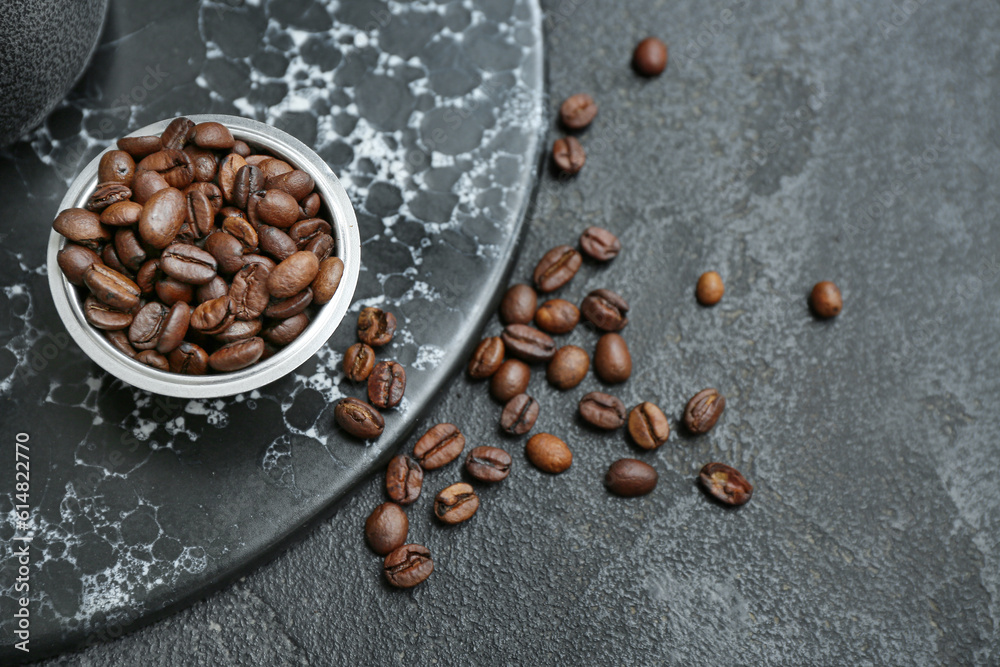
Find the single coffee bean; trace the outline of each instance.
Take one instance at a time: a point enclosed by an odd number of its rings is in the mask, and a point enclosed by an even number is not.
[[[120,150],[112,150],[104,154],[101,158],[98,169],[98,182],[106,183],[114,182],[130,186],[135,173],[135,161],[127,152]]]
[[[380,505],[370,514],[365,523],[365,536],[370,546],[375,553],[384,556],[398,548],[405,543],[409,525],[407,515],[399,505],[393,502],[387,502]]]
[[[230,326],[235,319],[235,305],[230,297],[226,295],[200,304],[194,309],[190,319],[190,327],[209,335],[219,334]]]
[[[161,303],[153,301],[148,303],[138,311],[129,329],[129,340],[138,351],[156,348],[169,312],[169,309]]]
[[[666,416],[658,406],[649,402],[643,402],[634,407],[630,412],[628,418],[628,430],[631,437],[636,444],[646,450],[656,449],[668,440],[670,432],[669,422]]]
[[[525,284],[515,284],[507,290],[501,302],[499,310],[501,321],[506,324],[529,324],[535,315],[537,300],[537,294],[533,288]]]
[[[297,200],[283,190],[271,189],[263,191],[263,196],[251,198],[252,203],[248,203],[248,211],[251,221],[256,217],[261,223],[285,229],[291,227],[299,218],[300,209]]]
[[[81,208],[70,208],[62,211],[58,214],[53,223],[54,230],[69,240],[96,252],[101,250],[102,245],[112,239],[112,231],[101,224],[99,215]]]
[[[490,393],[496,400],[505,403],[515,396],[525,392],[528,388],[530,377],[530,369],[526,363],[516,359],[505,360],[490,379]]]
[[[487,337],[480,342],[474,352],[467,368],[468,375],[474,379],[482,379],[490,377],[500,368],[505,352],[504,343],[500,337]]]
[[[396,407],[404,395],[406,380],[406,373],[402,365],[394,361],[383,361],[376,364],[368,378],[367,385],[369,401],[372,405],[382,409]]]
[[[257,164],[261,169],[267,179],[270,179],[285,173],[295,170],[290,164],[283,160],[274,157],[270,157]]]
[[[172,243],[185,219],[186,211],[186,199],[179,189],[169,187],[154,193],[144,205],[138,225],[139,233],[145,242],[157,249],[164,249]]]
[[[434,507],[435,516],[442,522],[449,525],[454,525],[468,520],[475,514],[479,507],[479,499],[472,486],[464,482],[460,482],[449,486],[441,490],[435,498]]]
[[[178,117],[173,120],[161,134],[162,145],[166,149],[180,149],[184,147],[191,137],[192,131],[195,125],[192,121],[185,117]]]
[[[273,345],[280,347],[290,344],[308,327],[310,320],[308,314],[304,312],[289,318],[275,322],[264,329],[261,333],[262,338]]]
[[[246,164],[237,171],[234,181],[233,188],[233,201],[236,206],[245,210],[247,209],[252,195],[262,190],[264,187],[265,178],[259,168],[250,164]]]
[[[579,93],[567,98],[560,107],[560,119],[564,126],[572,130],[579,130],[588,126],[594,119],[598,111],[598,106],[592,97],[585,93]]]
[[[139,351],[135,358],[137,361],[162,371],[169,371],[169,362],[165,356],[153,349]]]
[[[377,409],[367,403],[351,397],[341,398],[334,410],[335,421],[346,431],[353,436],[363,439],[373,439],[379,437],[384,430],[384,419]]]
[[[430,428],[416,443],[413,451],[414,457],[424,470],[435,470],[451,462],[461,454],[465,445],[465,437],[454,424],[446,423],[441,423]]]
[[[188,155],[192,166],[192,172],[195,183],[206,183],[212,181],[215,177],[218,165],[218,158],[215,153],[210,150],[204,149],[192,144],[184,147],[183,152]]]
[[[703,306],[710,306],[714,305],[720,301],[725,291],[724,284],[720,275],[714,271],[710,271],[702,274],[699,278],[696,288],[696,298]]]
[[[92,250],[84,246],[67,242],[57,255],[57,262],[67,280],[73,285],[82,286],[84,274],[92,265],[102,263],[100,257]]]
[[[143,206],[134,201],[126,200],[112,204],[102,211],[100,215],[100,220],[102,224],[114,227],[128,227],[134,225],[139,221]]]
[[[465,466],[468,473],[479,482],[499,482],[506,478],[509,474],[512,463],[511,456],[503,449],[487,446],[480,446],[471,450],[466,459]]]
[[[398,548],[389,554],[384,561],[383,568],[386,579],[392,586],[399,588],[411,588],[425,581],[434,570],[434,564],[428,549],[420,545],[414,544],[408,544]]]
[[[227,295],[229,290],[229,286],[223,278],[216,276],[209,282],[197,287],[195,294],[196,302],[201,303]]]
[[[235,153],[245,158],[251,155],[252,150],[249,145],[245,142],[241,140],[235,140],[232,150]]]
[[[810,299],[812,310],[819,318],[831,318],[836,316],[842,311],[842,297],[839,289],[833,282],[827,281],[823,281],[816,284],[813,288]]]
[[[739,506],[750,500],[753,492],[753,487],[738,470],[728,465],[717,462],[707,463],[699,472],[699,481],[707,493],[726,505]]]
[[[630,377],[632,369],[632,360],[627,344],[620,334],[614,333],[606,333],[599,339],[595,348],[594,361],[594,368],[598,377],[606,383],[622,383]]]
[[[134,359],[137,353],[128,340],[127,333],[123,330],[109,330],[103,332],[106,338],[114,348],[129,358]]]
[[[207,369],[209,357],[205,350],[196,344],[184,341],[168,355],[169,368],[171,372],[192,375],[204,375]]]
[[[291,171],[269,177],[266,184],[266,189],[276,189],[284,192],[290,195],[297,201],[302,200],[313,191],[315,184],[313,178],[307,173],[301,170],[295,169]]]
[[[226,202],[232,203],[236,202],[237,184],[237,174],[248,164],[240,155],[231,153],[220,160],[217,174],[218,184]],[[244,208],[249,204],[245,203]],[[249,191],[247,195],[249,201]]]
[[[658,479],[658,474],[654,468],[645,462],[630,458],[623,458],[613,463],[609,468],[604,479],[604,484],[609,491],[617,495],[625,497],[634,497],[648,494],[655,489]]]
[[[687,404],[683,417],[686,428],[693,434],[703,434],[712,429],[724,411],[726,400],[714,387],[698,392]]]
[[[582,302],[580,310],[583,316],[601,331],[620,331],[627,325],[628,321],[626,314],[629,310],[629,306],[625,299],[613,291],[605,289],[598,289],[589,293]]]
[[[526,444],[525,453],[530,462],[536,467],[546,473],[555,474],[562,473],[572,465],[572,454],[566,443],[554,435],[546,433],[540,433],[531,437]]]
[[[366,307],[359,312],[357,328],[359,340],[373,347],[383,346],[389,343],[392,339],[396,329],[396,318],[391,312],[387,312],[375,307]]]
[[[216,277],[217,265],[215,257],[210,253],[194,245],[175,243],[164,249],[160,261],[160,269],[166,274],[182,282],[194,285],[202,285],[211,281]]]
[[[581,255],[570,246],[564,245],[553,248],[546,253],[535,267],[533,277],[536,288],[542,292],[551,292],[561,287],[570,281],[580,268],[582,261]]]
[[[163,148],[160,136],[140,136],[138,137],[124,137],[117,140],[116,144],[119,149],[124,151],[130,155],[133,159],[140,159]]]
[[[321,262],[326,259],[329,258],[335,247],[335,242],[333,238],[330,234],[320,234],[307,244],[305,249],[316,255]]]
[[[542,304],[535,314],[535,324],[542,330],[550,334],[558,335],[568,333],[574,329],[580,318],[580,311],[574,304],[563,299],[551,299]]]
[[[512,355],[528,363],[541,363],[550,361],[555,353],[556,348],[554,340],[546,334],[530,326],[521,324],[512,324],[505,327],[501,335],[506,350]]]
[[[204,248],[215,258],[219,273],[234,274],[244,266],[244,246],[233,236],[221,231],[214,231],[205,239]]]
[[[419,464],[409,456],[405,454],[399,454],[390,461],[386,473],[386,488],[388,496],[394,501],[401,505],[413,504],[419,497],[421,492],[424,473]]]
[[[257,250],[259,241],[258,235],[252,224],[241,218],[231,217],[224,220],[222,226],[223,231],[237,239],[243,247],[245,254],[253,253]]]
[[[159,279],[160,275],[160,259],[151,259],[146,261],[137,273],[135,281],[143,295],[149,295],[153,293],[155,286],[155,281]],[[225,294],[226,287],[223,280],[223,290],[222,294]]]
[[[258,238],[258,244],[261,250],[280,262],[285,260],[297,251],[297,247],[288,234],[278,228],[266,225],[260,225],[257,230]]]
[[[132,314],[115,309],[100,301],[91,295],[86,298],[83,307],[85,319],[96,328],[107,331],[124,329],[129,327],[134,319]]]
[[[501,414],[500,425],[505,432],[511,435],[522,435],[530,431],[534,425],[539,414],[539,404],[535,399],[526,394],[522,393],[510,399],[505,406]]]
[[[609,231],[601,227],[591,226],[584,230],[579,241],[582,252],[595,261],[606,262],[617,256],[621,249],[621,244],[619,239]]]
[[[234,146],[235,140],[229,129],[220,123],[216,122],[203,122],[194,126],[190,135],[195,144],[203,148],[218,150],[231,150]]]
[[[267,280],[267,287],[272,297],[280,299],[290,297],[300,292],[311,284],[319,271],[319,261],[313,253],[305,251],[298,251],[280,263],[270,274]]]
[[[590,392],[581,399],[578,406],[580,415],[585,421],[594,426],[606,430],[613,430],[619,428],[625,423],[626,415],[626,409],[624,403],[616,397],[600,392]]]
[[[101,258],[103,263],[109,268],[123,275],[133,281],[135,277],[133,272],[124,265],[119,258],[113,242],[105,246],[101,252]]]
[[[179,346],[188,332],[190,318],[192,310],[188,304],[183,302],[176,302],[170,309],[162,326],[162,330],[155,349],[162,354],[167,355]]]
[[[349,347],[345,353],[343,364],[344,373],[347,378],[355,382],[361,382],[368,379],[375,365],[375,354],[373,349],[369,346],[363,343],[355,343]]]
[[[317,274],[312,284],[313,299],[316,304],[321,305],[328,303],[336,293],[342,278],[344,270],[344,263],[339,257],[328,257],[320,262]]]
[[[247,339],[239,340],[224,345],[209,356],[209,365],[218,372],[229,372],[239,370],[247,367],[257,362],[260,358],[264,350],[264,340],[259,337],[252,337]]]
[[[213,337],[222,344],[224,344],[257,336],[261,333],[263,325],[261,319],[249,320],[251,321],[236,320],[227,328]]]
[[[159,173],[170,186],[179,189],[184,189],[194,181],[194,170],[189,155],[180,150],[172,149],[164,149],[145,158],[137,164],[137,171],[150,171]]]
[[[236,318],[240,320],[253,320],[259,318],[267,307],[269,302],[268,282],[269,278],[269,272],[265,266],[258,264],[250,264],[243,267],[234,277],[229,292],[229,296],[234,304]]]
[[[133,179],[132,189],[133,191],[133,201],[141,205],[145,205],[156,193],[169,188],[170,186],[163,176],[154,171],[137,171]]]
[[[301,292],[288,298],[270,303],[264,310],[264,316],[275,319],[283,319],[294,316],[304,311],[313,301],[313,289],[307,288]]]
[[[586,153],[581,143],[574,137],[570,136],[555,140],[553,144],[552,155],[555,165],[565,174],[571,176],[580,172],[585,165],[586,161]]]
[[[113,308],[123,311],[131,312],[139,306],[140,289],[133,281],[120,273],[101,264],[93,264],[84,274],[84,282],[96,298]]]
[[[175,303],[180,302],[192,303],[194,293],[194,289],[192,285],[177,280],[169,276],[163,276],[160,280],[155,283],[154,289],[157,296],[165,305],[171,306]]]
[[[549,383],[561,390],[567,390],[577,386],[585,377],[590,365],[590,360],[586,351],[576,345],[567,345],[556,351],[546,370],[546,377]]]
[[[114,244],[117,257],[122,264],[131,271],[137,271],[147,259],[146,251],[132,228],[118,228],[115,234]]]
[[[656,37],[647,37],[638,43],[633,54],[633,65],[638,73],[644,76],[651,77],[657,76],[665,70],[668,60],[668,46]]]
[[[300,220],[291,226],[288,233],[296,245],[299,250],[305,249],[311,241],[323,234],[330,234],[331,230],[330,224],[323,220],[318,218],[311,218],[313,219]]]
[[[120,183],[98,183],[97,187],[91,195],[85,207],[88,210],[95,213],[100,213],[108,207],[116,203],[128,200],[132,195],[131,189],[127,186]]]
[[[321,198],[319,194],[314,192],[303,199],[300,203],[300,219],[307,219],[315,217],[318,214],[322,204]]]

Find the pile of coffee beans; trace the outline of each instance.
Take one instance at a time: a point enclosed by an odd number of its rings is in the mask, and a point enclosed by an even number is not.
[[[68,240],[58,255],[58,264],[69,282],[80,288],[85,318],[123,355],[162,371],[194,375],[238,371],[269,357],[295,340],[307,327],[316,308],[332,300],[344,272],[343,261],[333,255],[335,244],[330,223],[319,217],[323,203],[311,175],[283,160],[234,138],[228,127],[216,122],[195,123],[184,117],[174,119],[160,136],[123,137],[99,162],[98,184],[84,207],[61,210],[52,226]]]

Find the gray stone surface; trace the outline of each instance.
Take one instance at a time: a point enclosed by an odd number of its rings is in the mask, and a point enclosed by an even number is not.
[[[571,470],[558,478],[540,475],[522,459],[522,438],[503,442],[494,429],[499,410],[480,385],[456,378],[426,422],[454,420],[475,444],[505,444],[515,455],[516,468],[505,483],[482,491],[483,505],[470,524],[448,530],[432,523],[427,497],[411,510],[411,537],[432,549],[438,567],[430,580],[410,593],[388,590],[360,534],[364,517],[383,498],[380,478],[372,478],[302,544],[211,599],[123,639],[63,658],[65,664],[706,664],[997,664],[1000,660],[1000,486],[996,481],[1000,375],[1000,243],[996,218],[999,184],[1000,7],[956,2],[792,2],[581,2],[548,2],[552,112],[567,93],[590,90],[602,105],[596,123],[581,137],[591,154],[580,177],[562,184],[546,173],[514,279],[526,279],[536,258],[552,244],[572,241],[587,224],[603,224],[621,235],[625,250],[609,267],[586,266],[561,295],[575,300],[599,285],[619,290],[631,300],[634,316],[626,332],[638,368],[630,382],[613,390],[629,404],[650,398],[678,417],[688,396],[711,384],[728,396],[727,412],[711,434],[693,439],[675,435],[657,453],[638,453],[621,434],[598,434],[581,427],[572,411],[578,396],[600,385],[591,376],[576,390],[558,395],[537,371],[530,387],[545,409],[536,428],[565,436],[577,456]],[[734,512],[708,502],[692,482],[699,466],[710,459],[734,463],[757,485],[752,503]],[[638,455],[660,470],[660,486],[644,499],[609,498],[599,481],[611,460]],[[656,81],[639,81],[627,67],[632,44],[650,31],[670,41],[673,54],[668,72]],[[838,281],[845,295],[844,313],[833,322],[817,322],[807,313],[806,294],[820,278]],[[711,310],[693,300],[695,278],[709,268],[719,270],[728,284],[725,299]],[[430,493],[461,476],[454,466],[428,475]],[[592,346],[594,334],[579,328],[566,340]]]

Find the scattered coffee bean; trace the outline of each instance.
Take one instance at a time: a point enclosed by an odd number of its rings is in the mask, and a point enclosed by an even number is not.
[[[479,508],[479,499],[472,486],[464,482],[460,482],[449,486],[441,490],[437,495],[434,502],[434,514],[442,523],[453,525],[463,522],[471,518]]]
[[[537,300],[537,294],[531,286],[524,284],[515,284],[507,290],[501,302],[499,310],[501,321],[505,324],[529,324],[535,315]]]
[[[554,247],[546,253],[535,267],[533,275],[533,279],[537,289],[542,292],[551,292],[563,286],[573,278],[582,264],[581,254],[568,245]]]
[[[630,458],[623,458],[613,463],[609,468],[605,476],[604,483],[607,489],[614,494],[625,497],[632,497],[645,495],[654,490],[658,480],[658,474],[654,468],[645,462]]]
[[[628,418],[628,431],[634,442],[643,449],[650,450],[658,448],[668,440],[670,432],[669,422],[666,416],[658,406],[649,402],[643,402],[634,407],[630,412]]]
[[[428,549],[418,544],[408,544],[396,549],[386,556],[383,567],[386,579],[393,586],[399,588],[408,588],[416,586],[426,580],[434,570],[434,564]]]
[[[596,261],[605,262],[609,261],[618,255],[621,249],[621,244],[619,239],[609,231],[601,227],[591,226],[584,230],[579,241],[581,249],[585,255]]]
[[[557,437],[547,433],[540,433],[531,437],[526,444],[525,453],[530,462],[536,467],[546,473],[555,474],[562,473],[572,465],[572,454],[567,444]]]
[[[580,308],[581,315],[600,330],[611,332],[620,331],[627,325],[628,321],[626,314],[629,310],[629,305],[623,297],[608,289],[599,289],[591,292],[584,299]]]
[[[407,515],[399,505],[393,502],[387,502],[380,505],[370,514],[365,523],[365,536],[370,546],[375,553],[384,556],[405,544],[409,526]]]
[[[490,388],[491,395],[498,401],[505,403],[515,396],[525,392],[528,388],[530,377],[530,368],[522,361],[515,359],[507,359],[491,377]]]
[[[627,344],[622,336],[616,333],[606,333],[599,339],[595,349],[594,360],[594,369],[600,379],[608,383],[622,383],[630,377],[632,369],[632,360]]]
[[[714,305],[720,301],[725,291],[724,284],[720,275],[714,271],[710,271],[702,274],[697,282],[696,293],[697,300],[704,306],[710,306]]]
[[[703,434],[711,430],[722,414],[726,403],[725,399],[715,388],[708,388],[699,392],[688,402],[684,412],[684,423],[689,432],[693,434]]]
[[[538,328],[550,334],[559,335],[568,333],[573,330],[579,321],[580,315],[579,309],[572,303],[563,299],[551,299],[542,304],[535,313],[535,322]]]
[[[598,106],[592,97],[585,93],[579,93],[567,98],[560,107],[560,119],[564,126],[572,130],[579,130],[585,128],[592,122],[598,111]]]
[[[556,348],[554,340],[546,334],[530,326],[521,324],[513,324],[505,327],[501,335],[506,351],[512,355],[528,363],[542,363],[551,360],[555,353]]]
[[[707,463],[699,472],[699,481],[707,493],[726,505],[739,506],[750,500],[753,492],[753,487],[738,470],[728,465],[717,462]]]
[[[565,390],[575,387],[584,379],[590,366],[590,360],[586,351],[576,345],[567,345],[556,351],[546,370],[546,377],[549,383],[558,389]]]
[[[823,281],[816,284],[812,289],[810,302],[814,313],[821,318],[831,318],[836,316],[842,311],[842,297],[839,289],[833,282],[827,281]]]
[[[396,328],[396,318],[391,312],[387,312],[375,307],[365,307],[358,315],[358,336],[361,341],[373,347],[383,346],[392,341]]]
[[[465,444],[465,437],[454,424],[442,423],[431,427],[416,443],[413,451],[414,457],[424,470],[435,470],[455,460],[463,451]]]
[[[526,394],[522,393],[510,399],[503,409],[500,421],[501,428],[510,435],[522,435],[530,431],[534,425],[539,414],[539,404],[535,399]]]
[[[580,172],[586,163],[586,153],[581,143],[574,137],[570,136],[554,140],[552,154],[554,163],[564,174],[572,176]]]
[[[578,406],[581,417],[588,423],[598,428],[606,430],[613,430],[619,428],[625,423],[626,415],[626,409],[624,403],[616,397],[600,392],[590,392],[581,399]]]
[[[633,65],[640,74],[649,77],[657,76],[665,70],[668,60],[668,46],[656,37],[647,37],[638,43],[633,54]]]
[[[509,454],[503,449],[487,446],[480,446],[470,450],[465,463],[466,471],[475,479],[482,482],[497,482],[506,478],[509,474],[512,460]]]
[[[405,368],[395,361],[383,361],[376,364],[368,378],[367,384],[369,400],[371,404],[379,408],[392,408],[398,405],[404,395],[406,380]]]
[[[503,361],[505,350],[504,343],[500,337],[487,337],[480,342],[475,350],[467,368],[468,375],[474,379],[484,379],[493,375],[500,367]]]
[[[351,397],[341,398],[334,410],[335,421],[346,431],[353,436],[364,439],[374,439],[381,435],[384,430],[384,419],[377,409],[367,403]]]
[[[368,379],[375,365],[375,354],[373,349],[369,346],[363,343],[356,343],[349,347],[345,354],[343,362],[343,369],[346,377],[355,382],[361,382]]]
[[[387,493],[392,500],[401,505],[411,504],[417,500],[421,494],[424,472],[420,465],[407,454],[399,454],[390,461],[386,474],[386,487]]]

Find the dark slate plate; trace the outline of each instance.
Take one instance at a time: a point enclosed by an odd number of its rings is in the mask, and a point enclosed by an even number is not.
[[[31,655],[97,637],[105,628],[146,621],[195,599],[263,560],[389,457],[446,378],[455,371],[493,304],[511,262],[534,181],[543,115],[540,12],[532,0],[455,1],[388,5],[381,2],[322,3],[299,1],[192,4],[174,0],[148,5],[135,1],[114,3],[94,64],[76,90],[39,130],[0,154],[0,238],[0,399],[4,457],[13,461],[14,434],[29,433],[31,471],[29,531],[17,528],[11,500],[12,475],[0,481],[0,540],[31,534]],[[363,244],[363,265],[354,307],[329,345],[291,376],[253,393],[220,400],[171,400],[133,389],[105,374],[69,341],[52,306],[45,275],[45,244],[57,204],[77,170],[120,134],[161,118],[200,112],[235,113],[272,123],[315,147],[336,171],[357,209]],[[364,394],[341,376],[341,353],[355,338],[353,318],[364,305],[378,305],[396,312],[401,325],[394,343],[380,354],[407,366],[407,398],[387,419],[386,432],[377,443],[350,440],[333,425],[332,405],[340,396]],[[1,584],[5,609],[15,598],[13,560],[4,558]],[[12,615],[3,614],[3,660],[15,654]]]

